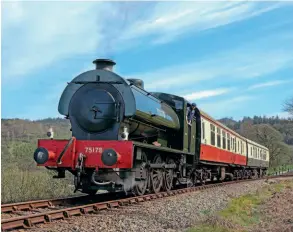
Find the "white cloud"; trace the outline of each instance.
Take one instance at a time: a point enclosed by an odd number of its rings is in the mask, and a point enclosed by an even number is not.
[[[28,73],[37,69],[48,65],[55,61],[63,59],[71,55],[78,55],[86,53],[97,47],[100,37],[99,33],[95,29],[97,26],[97,20],[93,20],[92,15],[100,15],[94,9],[99,3],[92,2],[83,3],[45,2],[19,2],[15,3],[5,2],[2,7],[3,7],[3,55],[4,59],[3,72],[4,81],[12,77],[20,77]]]
[[[258,78],[277,71],[291,65],[292,66],[293,57],[288,50],[281,51],[273,48],[269,51],[264,50],[260,50],[258,42],[255,46],[248,47],[244,46],[242,48],[224,52],[205,59],[202,61],[170,66],[149,72],[126,75],[127,77],[143,79],[145,83],[145,87],[147,90],[156,91],[168,90],[194,86],[199,82],[206,82],[215,79],[223,79],[232,81],[247,78]]]
[[[261,88],[274,86],[281,85],[287,83],[292,82],[292,80],[277,80],[273,81],[265,82],[253,85],[248,88],[248,90],[258,89]]]
[[[115,39],[119,39],[120,32],[128,21],[127,17],[130,11],[136,3],[124,3],[96,2],[3,2],[2,9],[3,14],[2,19],[2,28],[3,70],[3,78],[6,82],[12,78],[18,78],[23,77],[36,70],[47,67],[54,62],[62,61],[63,63],[68,58],[77,57],[81,55],[85,55],[94,60],[98,56],[110,56],[114,53],[112,45]],[[141,8],[144,3],[140,4]]]
[[[230,91],[230,89],[225,89],[223,88],[221,89],[207,90],[196,92],[183,96],[185,99],[190,100],[195,100],[205,98],[216,96],[222,95]]]
[[[2,30],[3,36],[2,42],[3,56],[3,80],[7,81],[12,78],[21,77],[41,68],[47,67],[54,62],[63,61],[68,57],[86,55],[94,58],[98,55],[104,55],[111,56],[119,50],[128,49],[141,43],[137,38],[152,35],[156,37],[150,40],[155,43],[170,41],[191,30],[204,30],[246,19],[273,9],[280,5],[275,3],[263,4],[252,2],[239,3],[235,2],[224,3],[220,2],[156,2],[152,3],[142,2],[113,3],[109,2],[3,2]]]
[[[240,96],[224,100],[219,101],[215,101],[207,103],[199,103],[198,106],[200,109],[216,118],[226,117],[228,115],[232,115],[235,110],[243,109],[245,103],[246,103],[254,99],[254,97],[250,96],[242,95],[244,96]]]
[[[193,2],[180,2],[164,3],[157,4],[152,13],[149,17],[134,23],[126,32],[124,36],[125,39],[129,39],[152,34],[156,36],[152,43],[163,43],[168,42],[187,32],[194,31],[201,31],[222,26],[247,19],[261,14],[274,9],[280,6],[280,3],[268,3],[246,2],[212,2],[197,1]]]

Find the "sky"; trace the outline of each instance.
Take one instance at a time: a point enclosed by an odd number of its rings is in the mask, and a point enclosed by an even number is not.
[[[190,2],[51,2],[6,1],[2,3],[1,25],[2,29],[2,55],[1,66],[2,118],[22,118],[34,120],[50,117],[63,117],[57,111],[59,99],[67,83],[80,73],[94,69],[93,60],[97,58],[110,58],[116,61],[115,72],[126,78],[138,78],[144,80],[145,90],[164,92],[182,96],[191,102],[197,103],[198,107],[215,118],[230,117],[237,119],[247,116],[261,115],[286,117],[282,106],[285,100],[293,95],[293,3],[288,1],[274,2],[238,1]]]

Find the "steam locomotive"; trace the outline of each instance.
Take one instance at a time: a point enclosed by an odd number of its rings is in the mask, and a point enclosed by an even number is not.
[[[38,166],[44,166],[55,171],[59,174],[53,178],[64,178],[66,170],[74,175],[75,191],[79,191],[89,194],[94,194],[99,190],[132,192],[137,195],[142,195],[149,192],[169,191],[178,184],[186,184],[190,186],[208,181],[231,179],[256,178],[264,176],[269,165],[269,152],[267,148],[241,136],[200,110],[196,109],[194,118],[190,127],[186,122],[186,110],[191,104],[182,97],[160,92],[149,92],[145,90],[143,81],[139,79],[125,79],[117,74],[113,70],[115,62],[108,59],[98,59],[93,62],[97,68],[80,74],[69,83],[63,92],[59,102],[58,112],[70,120],[72,135],[70,140],[44,139],[38,140],[38,147],[34,153],[34,159]]]

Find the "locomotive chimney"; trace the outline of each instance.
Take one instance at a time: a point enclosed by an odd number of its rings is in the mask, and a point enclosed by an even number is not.
[[[113,61],[109,59],[97,59],[92,62],[96,65],[96,69],[101,69],[111,71],[113,71],[113,67],[116,63]]]

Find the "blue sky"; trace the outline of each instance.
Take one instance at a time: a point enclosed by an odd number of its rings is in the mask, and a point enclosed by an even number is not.
[[[293,95],[293,4],[289,2],[244,2],[236,1],[222,2],[215,2],[59,2],[6,2],[2,4],[2,90],[2,118],[20,118],[37,119],[60,116],[57,110],[59,98],[66,84],[81,72],[95,68],[92,60],[102,57],[114,59],[117,63],[115,71],[127,78],[139,78],[144,80],[146,89],[152,91],[160,91],[184,96],[189,100],[197,103],[200,108],[216,118],[231,117],[238,119],[244,116],[262,115],[273,116],[271,115],[287,116],[282,110],[282,102]]]

